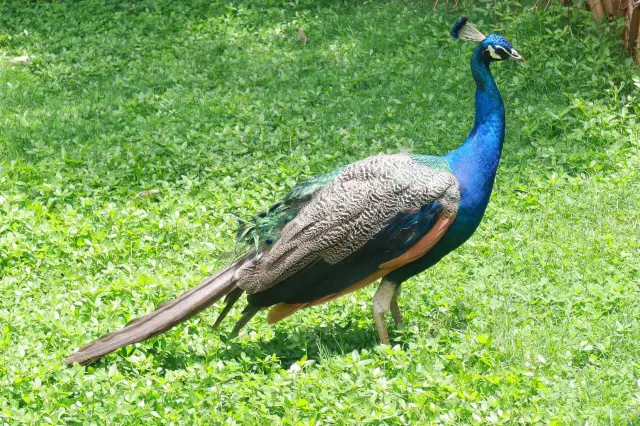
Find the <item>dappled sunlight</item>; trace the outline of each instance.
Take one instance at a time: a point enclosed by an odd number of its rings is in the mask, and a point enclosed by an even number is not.
[[[595,25],[588,11],[573,7],[569,30],[566,8],[503,1],[485,9],[481,4],[442,2],[434,14],[432,2],[312,0],[284,2],[252,0],[238,4],[206,1],[72,2],[15,2],[3,6],[0,20],[0,269],[0,418],[9,424],[107,423],[274,424],[514,424],[630,424],[638,420],[637,404],[640,300],[638,250],[640,174],[640,74],[622,54],[618,39]],[[407,152],[442,155],[461,144],[473,124],[475,86],[468,67],[473,44],[451,42],[448,30],[464,11],[486,30],[504,33],[527,60],[526,64],[502,63],[491,67],[506,108],[506,136],[495,188],[483,222],[469,241],[430,270],[405,282],[399,299],[406,323],[402,329],[389,324],[392,346],[380,346],[371,314],[373,287],[299,313],[269,327],[261,311],[235,339],[229,333],[245,305],[236,306],[218,330],[213,328],[219,305],[160,336],[117,352],[86,369],[62,367],[64,357],[83,343],[123,325],[191,287],[238,256],[238,219],[266,209],[299,181],[377,153]],[[6,61],[26,54],[35,58],[27,64]]]

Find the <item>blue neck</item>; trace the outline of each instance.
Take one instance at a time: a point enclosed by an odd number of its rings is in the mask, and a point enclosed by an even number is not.
[[[483,60],[481,52],[481,45],[474,50],[471,61],[471,69],[477,88],[475,96],[475,120],[473,128],[463,145],[445,156],[459,182],[462,194],[462,204],[478,210],[480,217],[484,213],[493,185],[503,145],[505,128],[505,117],[503,101],[490,71],[489,64]]]

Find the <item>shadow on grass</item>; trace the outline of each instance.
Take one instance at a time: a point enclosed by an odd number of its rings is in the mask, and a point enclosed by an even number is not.
[[[306,355],[308,359],[313,359],[321,363],[323,358],[349,353],[355,350],[370,349],[379,344],[378,336],[372,324],[362,327],[355,324],[359,321],[350,321],[346,325],[334,324],[325,327],[321,326],[298,329],[294,331],[287,331],[283,329],[276,330],[274,338],[255,341],[249,341],[233,338],[226,334],[221,334],[220,339],[224,345],[204,356],[186,352],[173,352],[163,351],[154,358],[154,367],[160,367],[170,370],[182,369],[191,364],[201,362],[234,361],[242,363],[248,368],[255,367],[270,370],[274,368],[273,363],[265,363],[265,359],[273,355],[282,367],[286,368]]]
[[[308,325],[294,328],[290,327],[276,326],[274,337],[255,340],[233,337],[227,330],[211,336],[220,341],[220,345],[212,344],[205,355],[188,349],[184,351],[184,346],[175,340],[175,336],[146,341],[137,347],[128,346],[116,352],[120,357],[127,358],[132,355],[146,354],[152,356],[152,369],[181,370],[195,364],[213,364],[219,361],[239,363],[244,371],[260,371],[264,373],[278,371],[282,368],[287,369],[292,364],[305,356],[309,359],[320,363],[329,358],[346,355],[354,351],[373,350],[381,343],[371,318],[367,313],[353,311],[346,323]],[[445,315],[432,315],[427,328],[422,332],[435,336],[438,325],[454,330],[466,330],[468,323],[465,316],[468,310],[459,302],[452,311]],[[409,328],[399,329],[388,318],[388,324],[392,347],[397,344],[403,346],[412,339],[413,332]],[[107,369],[116,360],[112,354],[92,365],[93,369]],[[138,368],[128,361],[123,373],[139,374]],[[447,347],[451,342],[442,341]],[[199,327],[208,327],[202,322]]]
[[[179,345],[161,339],[145,343],[140,347],[126,347],[117,352],[118,356],[127,357],[143,352],[153,356],[152,369],[181,370],[195,364],[209,364],[221,361],[231,361],[243,364],[244,369],[271,371],[289,367],[293,363],[305,356],[318,362],[330,357],[351,353],[355,350],[372,349],[379,345],[378,335],[372,323],[363,325],[359,318],[354,318],[344,325],[337,324],[297,329],[291,332],[281,329],[276,331],[274,338],[255,341],[248,341],[230,337],[229,334],[221,333],[218,338],[224,344],[204,355],[189,351],[178,350]],[[91,366],[97,369],[107,369],[115,360],[114,355],[109,355]],[[137,368],[132,364],[124,368],[123,374],[137,372]],[[276,358],[276,362],[268,359],[272,356]],[[390,331],[394,335],[394,330],[391,326]],[[396,340],[400,339],[396,334]]]

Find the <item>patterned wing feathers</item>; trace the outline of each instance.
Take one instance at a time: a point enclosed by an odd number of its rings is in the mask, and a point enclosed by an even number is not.
[[[450,171],[433,167],[406,154],[373,156],[348,166],[334,181],[322,188],[283,229],[280,238],[270,251],[259,256],[249,265],[240,272],[238,285],[250,295],[270,288],[316,261],[322,259],[331,265],[337,263],[356,251],[383,229],[398,212],[419,208],[436,200],[442,200],[446,205],[457,204],[458,189],[456,179]]]
[[[302,308],[323,304],[343,296],[366,286],[385,276],[392,271],[405,265],[406,264],[415,260],[427,253],[444,235],[455,219],[457,212],[457,208],[451,205],[451,210],[445,210],[440,216],[431,230],[414,245],[404,253],[396,258],[382,264],[376,272],[357,282],[352,284],[343,290],[320,298],[312,302],[291,304],[287,303],[280,303],[272,307],[269,312],[267,318],[268,323],[272,324],[281,320],[291,315]]]

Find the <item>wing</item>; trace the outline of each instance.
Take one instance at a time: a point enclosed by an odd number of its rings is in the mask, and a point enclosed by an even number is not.
[[[374,282],[373,275],[377,273],[382,265],[403,255],[431,230],[443,211],[440,202],[432,202],[422,208],[399,213],[372,239],[342,261],[332,264],[323,259],[314,262],[271,288],[249,295],[248,299],[251,304],[264,307],[283,302],[291,304],[315,302],[327,296],[337,294],[368,277]]]
[[[251,264],[239,272],[239,286],[248,292],[250,304],[265,306],[285,301],[311,301],[339,292],[376,272],[382,264],[403,255],[432,229],[439,216],[450,217],[457,207],[459,192],[456,180],[444,160],[435,161],[436,157],[427,158],[401,154],[374,156],[350,165],[329,184],[320,190],[300,211],[296,218],[283,228],[279,239],[270,249],[262,251]]]
[[[328,173],[297,183],[283,199],[275,203],[266,211],[257,213],[246,221],[238,216],[239,226],[237,233],[237,244],[245,248],[242,252],[246,252],[248,247],[258,253],[278,239],[284,226],[295,218],[299,212],[320,190],[333,181],[343,172],[346,166],[343,166]]]

